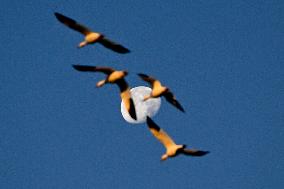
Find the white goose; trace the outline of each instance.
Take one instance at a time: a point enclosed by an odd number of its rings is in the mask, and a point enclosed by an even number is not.
[[[61,14],[56,12],[57,13],[54,13],[57,19],[62,23],[70,28],[79,32],[85,36],[85,40],[78,45],[79,49],[81,47],[83,47],[89,44],[99,43],[108,48],[118,53],[122,53],[123,54],[131,52],[126,48],[121,45],[114,42],[106,38],[103,34],[96,32],[94,32],[88,28],[76,22],[76,21]]]
[[[209,151],[204,151],[193,149],[188,149],[187,150],[186,145],[177,145],[168,134],[155,123],[154,122],[153,120],[148,117],[147,118],[147,124],[152,134],[164,145],[166,149],[166,153],[162,155],[161,160],[165,160],[169,157],[174,157],[180,154],[188,155],[193,156],[201,156],[205,155],[209,153]]]
[[[84,65],[73,65],[73,68],[79,71],[88,72],[101,72],[107,75],[107,78],[98,82],[96,86],[100,87],[107,83],[116,84],[117,84],[120,90],[120,94],[121,98],[124,103],[125,107],[128,111],[131,117],[136,120],[137,119],[136,115],[135,106],[133,101],[131,97],[130,89],[127,83],[124,78],[124,77],[128,75],[128,71],[118,71],[108,67],[100,67]]]

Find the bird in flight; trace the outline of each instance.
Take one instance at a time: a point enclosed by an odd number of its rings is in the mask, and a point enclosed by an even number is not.
[[[186,145],[177,145],[168,134],[155,123],[152,119],[147,116],[147,123],[148,127],[153,135],[164,145],[166,149],[166,153],[161,156],[161,160],[165,160],[169,157],[174,157],[180,154],[199,157],[199,156],[203,156],[209,153],[209,151],[204,151],[193,149],[188,149],[187,150]]]
[[[73,65],[73,68],[79,71],[86,72],[101,72],[107,75],[106,79],[99,81],[96,85],[97,87],[101,87],[105,84],[108,83],[113,84],[117,84],[120,90],[120,95],[123,102],[131,117],[136,120],[137,119],[136,115],[135,106],[132,98],[131,97],[130,88],[124,78],[128,75],[128,71],[120,71],[107,67],[100,67],[84,65]]]
[[[162,96],[164,96],[167,101],[180,110],[180,111],[185,112],[184,108],[181,105],[176,99],[174,95],[170,90],[170,89],[162,85],[160,81],[156,79],[145,74],[139,73],[138,74],[141,79],[151,84],[152,88],[152,92],[148,95],[144,97],[144,101],[151,98],[156,98]]]
[[[118,53],[122,53],[123,54],[131,52],[126,48],[121,45],[114,42],[104,36],[103,34],[96,32],[93,31],[83,25],[80,24],[74,20],[59,13],[55,12],[54,14],[59,21],[68,27],[79,32],[85,36],[85,39],[78,45],[79,49],[81,47],[83,47],[89,44],[99,43],[108,48]]]

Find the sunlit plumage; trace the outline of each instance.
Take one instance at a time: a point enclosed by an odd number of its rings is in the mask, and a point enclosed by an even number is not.
[[[165,160],[169,157],[174,157],[178,155],[179,154],[181,154],[193,156],[201,156],[205,155],[209,153],[209,151],[204,151],[192,149],[188,149],[187,150],[186,145],[177,145],[167,133],[156,124],[153,120],[148,117],[147,118],[147,124],[152,134],[163,144],[166,149],[166,152],[163,156],[162,154],[161,160]]]
[[[108,48],[118,53],[122,53],[123,54],[131,52],[126,48],[121,45],[106,38],[103,34],[96,32],[93,31],[83,25],[80,24],[74,20],[61,14],[56,12],[55,15],[58,20],[65,25],[74,30],[79,32],[85,36],[85,38],[78,46],[78,47],[82,47],[88,45],[88,44],[99,43]]]
[[[108,67],[100,67],[84,65],[73,65],[73,68],[79,71],[88,72],[101,72],[107,75],[107,78],[98,82],[96,87],[100,87],[107,83],[116,84],[117,84],[120,90],[120,94],[121,98],[124,103],[125,107],[128,111],[131,117],[136,120],[137,119],[136,114],[134,103],[132,98],[131,97],[130,89],[127,83],[124,78],[128,73],[129,72],[123,71],[118,71]]]
[[[181,105],[176,99],[174,95],[170,90],[170,89],[162,85],[160,81],[156,79],[145,74],[140,73],[138,74],[141,78],[142,79],[152,85],[152,91],[149,96],[145,96],[144,100],[146,100],[150,98],[154,98],[162,96],[164,96],[167,101],[180,110],[180,111],[185,112],[184,108]]]

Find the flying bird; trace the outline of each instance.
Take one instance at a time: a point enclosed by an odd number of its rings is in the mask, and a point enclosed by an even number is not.
[[[166,149],[166,153],[161,156],[161,160],[165,160],[169,157],[174,157],[180,154],[199,157],[199,156],[203,156],[209,153],[209,151],[204,151],[193,149],[188,149],[187,150],[186,145],[177,145],[167,133],[162,129],[151,119],[147,116],[147,124],[152,134],[164,145]]]
[[[128,71],[118,71],[108,67],[100,67],[84,65],[73,65],[73,68],[79,71],[88,72],[101,72],[107,75],[107,78],[98,82],[97,82],[96,86],[101,88],[104,84],[108,83],[113,84],[117,84],[120,90],[120,94],[121,98],[124,103],[125,107],[128,111],[131,117],[136,120],[137,118],[136,114],[135,107],[133,100],[131,97],[130,89],[124,77],[128,75]]]
[[[185,112],[184,108],[181,105],[176,99],[174,95],[170,90],[170,89],[162,85],[160,81],[154,78],[147,75],[146,74],[138,73],[138,74],[141,78],[143,80],[151,84],[152,88],[152,92],[148,95],[144,97],[144,101],[151,98],[156,98],[162,96],[164,96],[167,101],[180,110],[180,111]]]
[[[85,39],[78,45],[79,49],[81,47],[83,47],[89,44],[99,43],[108,48],[118,53],[122,53],[123,54],[131,52],[126,48],[119,44],[110,40],[103,35],[103,34],[96,32],[93,31],[83,25],[80,24],[74,20],[59,13],[55,12],[54,14],[59,21],[68,27],[79,32],[85,36]]]

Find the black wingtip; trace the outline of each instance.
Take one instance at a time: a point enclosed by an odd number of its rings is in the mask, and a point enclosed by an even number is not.
[[[194,157],[200,157],[205,155],[211,152],[207,151],[198,150],[198,151],[188,154],[186,154]]]
[[[113,51],[121,54],[125,54],[130,53],[130,50],[126,48],[121,45],[111,46],[106,46],[105,44],[105,46]]]
[[[209,153],[210,153],[210,151],[206,151],[191,149],[187,149],[187,147],[186,149],[187,145],[183,145],[183,148],[179,149],[178,152],[181,153],[185,154],[186,155],[197,157],[203,156]]]
[[[181,112],[186,113],[183,107],[181,106],[177,108],[181,111]]]
[[[89,71],[93,71],[97,68],[95,66],[81,65],[72,65],[72,67],[78,71],[83,71],[87,72]]]
[[[65,18],[65,16],[57,12],[54,12],[55,17],[60,21],[62,21],[63,18]]]
[[[124,46],[117,43],[108,39],[102,35],[100,39],[101,40],[98,40],[99,43],[109,49],[113,51],[121,54],[125,54],[130,52],[130,50],[125,47]]]
[[[171,99],[167,100],[171,103],[178,109],[182,112],[185,113],[185,111],[181,104],[176,100],[174,99],[172,102]],[[167,98],[167,97],[166,96],[166,98]]]
[[[198,151],[197,154],[197,156],[203,156],[210,153],[210,151]]]
[[[147,124],[149,128],[152,128],[158,131],[160,131],[160,127],[149,117],[147,115],[146,120]]]
[[[72,23],[72,24],[76,23],[76,21],[68,17],[63,15],[63,14],[56,12],[54,14],[55,16],[58,20],[59,21],[64,24],[67,24],[68,25]]]
[[[141,73],[137,73],[138,76],[143,77],[148,77],[148,75]]]
[[[72,65],[73,68],[79,71],[82,71],[82,66],[78,65]]]
[[[126,54],[132,52],[130,50],[124,47],[122,49],[118,50],[115,51],[122,54]]]

